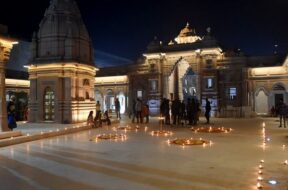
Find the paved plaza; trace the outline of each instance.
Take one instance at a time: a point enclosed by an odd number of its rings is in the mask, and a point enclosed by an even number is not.
[[[52,189],[72,189],[136,190],[154,190],[158,189],[185,190],[189,189],[198,190],[249,190],[257,189],[257,177],[262,176],[263,180],[258,183],[265,189],[271,189],[288,190],[288,165],[283,164],[288,158],[288,129],[280,129],[276,118],[259,118],[257,119],[213,119],[212,127],[222,126],[234,129],[229,133],[194,133],[188,127],[182,126],[165,127],[173,132],[173,136],[165,137],[152,136],[150,131],[159,129],[159,125],[156,119],[152,119],[149,125],[141,124],[139,130],[126,131],[114,130],[119,126],[132,126],[127,119],[119,124],[108,127],[99,128],[68,135],[12,146],[0,149],[0,165],[1,189],[41,190]],[[206,146],[185,146],[169,145],[166,141],[181,137],[194,138],[202,138],[213,143]],[[89,141],[102,133],[108,134],[113,133],[126,134],[128,139],[121,141],[103,140]],[[274,179],[278,183],[274,185],[270,184]],[[263,171],[262,175],[258,174],[259,170]],[[258,168],[261,163],[263,169]],[[263,121],[266,125],[263,130]],[[200,125],[207,127],[209,125]]]

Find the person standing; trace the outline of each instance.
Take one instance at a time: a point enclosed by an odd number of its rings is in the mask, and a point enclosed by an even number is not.
[[[136,122],[135,121],[135,117],[137,117],[136,106],[136,102],[134,98],[132,105],[131,114],[132,112],[132,123]]]
[[[147,118],[146,119],[146,123],[149,123],[149,108],[148,104],[147,104],[143,106],[143,117]]]
[[[142,102],[138,97],[137,100],[135,107],[136,111],[137,115],[136,113],[137,123],[141,122],[139,123],[143,123],[141,112],[142,112]]]
[[[115,108],[117,119],[121,119],[120,110],[120,103],[118,98],[116,98],[115,103]]]
[[[211,108],[211,104],[208,99],[207,97],[206,99],[205,114],[206,120],[207,120],[206,124],[209,124],[210,122],[210,116]]]
[[[14,128],[17,128],[16,117],[16,111],[15,104],[16,98],[15,96],[11,96],[10,100],[7,105],[8,122],[8,126],[11,130],[12,132]]]
[[[183,127],[184,123],[186,126],[186,106],[184,100],[180,103],[180,110],[179,108],[180,115],[179,113],[180,122],[178,123],[181,123]]]
[[[96,116],[99,115],[100,115],[101,111],[101,105],[99,101],[97,101],[96,106]]]
[[[286,114],[287,110],[287,107],[283,101],[283,99],[281,99],[278,106],[280,120],[280,124],[279,128],[283,127],[282,126],[282,122],[283,120],[284,128],[286,128],[286,118],[287,112]]]
[[[94,127],[94,123],[93,118],[94,120],[93,115],[93,111],[90,111],[90,112],[87,119],[87,125],[93,127]]]

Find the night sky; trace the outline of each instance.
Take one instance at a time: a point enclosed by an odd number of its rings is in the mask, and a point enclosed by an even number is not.
[[[212,34],[220,43],[225,48],[239,48],[248,55],[271,55],[275,50],[274,44],[279,44],[277,51],[281,53],[288,53],[288,0],[282,0],[265,1],[251,0],[226,1],[208,0],[187,1],[183,0],[166,1],[162,0],[131,1],[119,0],[77,0],[83,19],[87,27],[93,41],[94,47],[99,54],[118,59],[119,63],[128,62],[137,59],[145,50],[148,44],[155,36],[167,43],[176,36],[188,21],[200,36],[204,35],[207,27],[212,27]],[[45,11],[49,4],[49,0],[31,0],[27,1],[19,0],[10,0],[1,2],[1,8],[6,7],[0,11],[0,23],[8,25],[10,35],[30,41],[32,36],[33,31],[36,31]]]

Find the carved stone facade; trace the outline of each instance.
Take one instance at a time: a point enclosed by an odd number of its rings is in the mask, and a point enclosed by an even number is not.
[[[116,67],[103,68],[98,72],[95,80],[95,69],[93,65],[91,42],[84,25],[80,20],[79,10],[73,0],[53,0],[40,25],[40,31],[34,35],[33,44],[33,58],[29,69],[30,79],[30,98],[29,103],[30,107],[29,120],[33,122],[52,120],[56,122],[67,123],[83,121],[87,116],[89,111],[95,110],[95,101],[100,101],[103,110],[114,110],[114,99],[119,97],[123,113],[128,113],[132,111],[133,100],[139,98],[150,106],[151,116],[159,113],[160,103],[162,98],[187,100],[189,98],[194,98],[198,100],[204,109],[204,101],[207,97],[211,102],[213,115],[223,117],[248,117],[258,114],[269,114],[269,110],[282,99],[288,103],[288,61],[276,56],[248,57],[237,51],[224,51],[219,45],[216,39],[212,37],[210,28],[204,37],[197,36],[196,30],[187,25],[176,38],[165,44],[156,38],[148,45],[147,50],[143,55],[143,59],[134,64]],[[53,114],[46,116],[45,111],[54,109]],[[50,107],[45,107],[47,100]]]
[[[253,68],[249,69],[249,89],[248,91],[250,95],[249,103],[254,109],[256,113],[261,114],[265,114],[269,113],[271,108],[277,106],[280,100],[283,100],[286,104],[288,101],[288,59],[287,57],[283,65],[257,68]]]
[[[148,45],[147,50],[143,55],[144,60],[137,64],[125,66],[125,72],[121,67],[107,68],[100,71],[100,76],[113,76],[113,73],[119,73],[127,75],[129,79],[129,107],[130,111],[133,99],[140,98],[150,106],[151,114],[157,115],[159,112],[161,98],[186,100],[189,98],[194,98],[198,100],[204,109],[206,97],[211,101],[213,115],[223,117],[249,117],[258,114],[268,114],[271,107],[277,104],[273,99],[276,93],[272,92],[269,102],[265,103],[257,101],[257,93],[255,94],[259,85],[263,87],[263,83],[268,84],[274,84],[278,81],[284,84],[282,89],[284,99],[287,103],[288,99],[284,92],[288,90],[287,81],[288,73],[284,73],[281,64],[283,61],[276,56],[248,57],[239,52],[231,52],[222,50],[216,39],[211,36],[211,29],[207,30],[207,34],[203,37],[197,36],[196,31],[187,25],[174,40],[172,40],[166,45],[156,38]],[[265,68],[268,70],[273,70],[275,73],[263,76],[262,81],[252,73]],[[265,113],[258,110],[257,104],[267,104]],[[268,65],[281,65],[276,68],[269,68]],[[97,83],[98,87],[102,85]]]
[[[93,50],[91,41],[86,28],[82,20],[80,12],[74,0],[52,0],[48,9],[46,10],[45,15],[40,24],[39,31],[33,35],[32,46],[32,59],[29,68],[30,91],[29,110],[29,122],[37,122],[50,121],[60,123],[73,123],[85,121],[89,112],[95,110],[94,82],[96,73],[96,69],[94,65]]]

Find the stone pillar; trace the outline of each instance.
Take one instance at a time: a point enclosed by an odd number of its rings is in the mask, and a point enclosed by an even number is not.
[[[6,101],[5,79],[5,69],[7,61],[9,60],[10,52],[13,46],[14,42],[5,38],[2,38],[0,35],[0,125],[1,129],[0,130],[4,132],[6,131],[10,131],[10,129],[8,127],[7,108]]]

